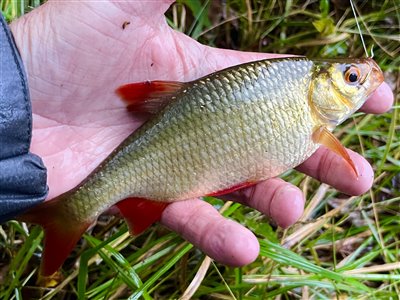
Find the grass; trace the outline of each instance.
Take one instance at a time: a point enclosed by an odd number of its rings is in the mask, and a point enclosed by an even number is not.
[[[157,299],[262,299],[274,298],[289,299],[306,298],[323,299],[339,298],[364,299],[397,299],[400,294],[400,176],[399,95],[400,7],[397,1],[357,1],[358,18],[368,51],[373,47],[374,57],[384,71],[397,96],[397,101],[393,110],[380,116],[357,114],[335,131],[346,146],[363,154],[374,167],[376,179],[370,192],[358,197],[348,197],[325,185],[294,171],[286,172],[284,178],[302,188],[307,199],[305,214],[297,224],[286,230],[274,227],[259,213],[241,205],[212,198],[208,199],[228,217],[244,224],[256,234],[260,241],[261,253],[257,261],[243,268],[229,268],[211,261],[191,245],[161,226],[154,226],[143,235],[134,238],[130,236],[124,223],[111,217],[101,217],[91,234],[87,234],[66,263],[63,272],[64,277],[56,288],[42,288],[35,285],[43,235],[39,228],[12,221],[0,226],[0,298],[5,299]],[[203,43],[218,47],[253,51],[300,54],[312,57],[365,56],[354,17],[348,6],[340,7],[341,1],[275,1],[228,0],[224,2],[214,1],[189,1],[181,0],[167,11],[169,24]],[[39,5],[41,1],[2,1],[1,8],[9,21]]]

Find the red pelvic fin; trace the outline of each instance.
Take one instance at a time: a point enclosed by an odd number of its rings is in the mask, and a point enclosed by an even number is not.
[[[171,101],[170,97],[176,93],[184,87],[185,83],[169,81],[148,81],[144,82],[134,83],[124,85],[119,87],[116,92],[126,103],[129,111],[138,112],[142,112],[154,114],[161,110],[166,105]]]
[[[62,209],[62,204],[63,200],[59,199],[40,204],[19,217],[18,220],[25,222],[37,224],[43,227],[45,233],[44,240],[44,247],[40,272],[41,276],[46,277],[50,276],[56,272],[62,265],[74,247],[91,223],[91,222],[78,224],[74,219],[65,214],[65,213]]]
[[[159,202],[149,200],[145,199],[135,198],[127,198],[117,203],[116,205],[127,223],[131,234],[133,235],[137,235],[141,233],[154,223],[160,220],[162,213],[169,203]]]
[[[210,196],[212,197],[219,196],[231,193],[240,189],[242,189],[253,185],[257,183],[255,182],[244,182],[227,189],[219,191],[217,191],[207,195],[205,196]]]

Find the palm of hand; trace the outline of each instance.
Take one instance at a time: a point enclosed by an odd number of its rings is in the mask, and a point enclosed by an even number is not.
[[[274,56],[265,54],[245,53],[211,48],[201,45],[184,35],[169,28],[163,15],[171,1],[143,3],[133,2],[70,3],[66,5],[52,1],[11,25],[27,69],[34,114],[32,151],[42,157],[48,169],[48,182],[50,189],[50,199],[76,186],[128,135],[143,122],[129,114],[114,92],[118,86],[125,83],[159,79],[182,81],[188,81],[225,67],[247,61]],[[226,263],[237,265],[248,263],[257,255],[258,247],[254,236],[238,224],[223,219],[208,205],[197,199],[170,205],[165,212],[162,220],[166,225],[179,232],[210,255]],[[292,224],[302,213],[303,199],[300,190],[278,179],[272,179],[251,190],[231,196],[236,200],[254,207],[270,216],[283,226]],[[300,168],[308,173],[350,193],[360,193],[371,184],[372,172],[367,162],[353,152],[352,157],[362,170],[364,177],[355,188],[349,187],[349,181],[334,181],[338,173],[352,174],[339,166],[330,179],[324,173],[333,160],[341,160],[323,149]],[[127,21],[131,22],[124,30],[121,25]],[[201,239],[207,232],[209,240]]]
[[[55,12],[49,9],[45,20],[53,24],[50,28],[44,23],[34,25],[42,35],[30,37],[34,39],[46,39],[45,41],[31,42],[32,50],[40,55],[23,59],[28,65],[28,70],[34,69],[39,71],[29,75],[34,114],[32,152],[39,154],[43,158],[48,169],[50,192],[50,199],[74,187],[82,180],[130,133],[143,122],[128,114],[123,104],[115,94],[115,88],[124,83],[158,79],[184,81],[191,80],[226,66],[241,62],[245,58],[237,57],[221,56],[221,50],[213,51],[189,38],[172,30],[166,23],[162,10],[169,6],[153,7],[153,12],[160,12],[149,17],[145,14],[126,14],[121,8],[109,3],[102,3],[93,8],[88,5],[75,4],[69,7],[70,12]],[[121,25],[128,19],[130,23],[124,30]],[[202,60],[209,55],[208,64],[202,64]],[[110,20],[109,12],[110,8],[115,13]],[[33,18],[27,18],[28,22],[37,22]],[[146,7],[150,12],[152,7]],[[88,19],[87,14],[92,14]]]

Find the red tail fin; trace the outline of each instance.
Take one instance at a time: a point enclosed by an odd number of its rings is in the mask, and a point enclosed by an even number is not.
[[[168,203],[158,202],[144,199],[136,198],[128,198],[121,201],[116,204],[121,213],[128,225],[131,234],[136,235],[141,233],[155,222],[160,220],[163,211],[167,207]]]
[[[58,198],[58,199],[46,202],[30,210],[18,218],[21,221],[37,224],[42,226],[45,233],[43,254],[40,272],[40,275],[44,277],[51,277],[61,266],[83,234],[94,220],[81,223],[78,222],[63,209],[63,202],[68,200],[64,198]],[[139,234],[152,224],[160,219],[163,211],[168,204],[142,199],[128,198],[118,203],[117,206],[123,216],[126,220],[132,234]]]
[[[62,199],[46,202],[30,210],[18,218],[21,221],[37,224],[42,226],[45,233],[43,254],[40,272],[40,275],[46,277],[50,276],[60,268],[74,247],[91,223],[91,222],[78,224],[77,221],[65,214],[65,213],[62,209]]]

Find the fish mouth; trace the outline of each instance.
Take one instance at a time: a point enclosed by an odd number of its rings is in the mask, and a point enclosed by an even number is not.
[[[370,69],[369,73],[367,77],[369,80],[371,84],[370,85],[369,92],[372,93],[375,89],[379,87],[384,80],[384,76],[382,71],[378,65],[372,58],[368,58],[367,60],[368,66],[369,64]]]

